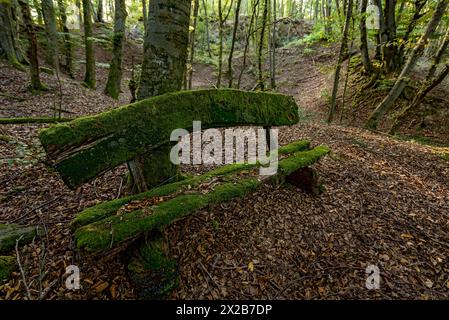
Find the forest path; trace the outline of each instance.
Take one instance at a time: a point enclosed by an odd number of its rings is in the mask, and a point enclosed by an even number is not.
[[[329,89],[329,65],[334,50],[330,47],[300,53],[297,48],[279,50],[279,67],[278,91],[293,94],[309,115],[299,125],[280,129],[280,141],[282,145],[297,139],[309,139],[315,144],[328,144],[333,152],[316,166],[326,188],[321,196],[310,196],[290,187],[265,186],[244,199],[206,210],[176,223],[165,231],[180,266],[181,284],[169,298],[238,298],[327,299],[382,298],[445,299],[449,294],[449,172],[447,157],[449,150],[400,141],[361,129],[325,124],[321,121],[326,112],[326,96]],[[99,257],[81,257],[74,251],[69,223],[75,214],[85,208],[123,195],[123,178],[126,168],[121,166],[75,191],[67,190],[55,172],[49,171],[41,162],[43,154],[37,142],[37,132],[43,125],[6,125],[1,127],[2,134],[13,138],[14,142],[0,141],[1,172],[0,177],[0,222],[12,222],[44,224],[48,227],[49,242],[39,239],[23,248],[20,254],[33,295],[37,294],[40,257],[44,249],[47,254],[43,287],[52,286],[45,297],[50,299],[73,298],[125,299],[134,297],[133,289],[128,280],[124,263],[119,256],[107,254]],[[50,114],[47,109],[53,105],[56,89],[38,96],[24,95],[28,75],[6,68],[0,68],[0,86],[8,93],[16,93],[26,101],[3,97],[7,115]],[[75,114],[90,114],[104,110],[118,104],[103,95],[100,87],[96,91],[88,90],[68,79],[63,79],[67,94],[64,99]],[[82,273],[82,290],[74,293],[65,289],[63,276],[65,265],[78,264]],[[16,274],[10,282],[0,286],[0,296],[10,299],[25,297],[20,275]],[[381,290],[366,290],[367,265],[376,265],[380,268]],[[213,71],[208,65],[195,75],[196,83],[211,86]],[[246,89],[251,85],[249,81],[244,83]]]

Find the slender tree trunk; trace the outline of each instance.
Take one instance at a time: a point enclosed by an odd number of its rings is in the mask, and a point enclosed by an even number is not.
[[[408,59],[394,85],[390,92],[376,108],[368,120],[366,126],[370,129],[377,129],[378,123],[380,120],[391,107],[403,91],[407,84],[410,73],[415,66],[419,56],[428,41],[429,37],[433,34],[444,14],[448,5],[449,0],[439,0],[435,11],[424,33],[418,41],[418,42],[410,53]]]
[[[226,14],[225,11],[225,6],[226,5],[222,6],[222,0],[218,0],[219,12],[219,45],[218,68],[218,72],[216,88],[220,88],[221,84],[223,64],[224,38],[224,25],[228,18],[232,9],[233,5],[233,0],[231,0]]]
[[[73,68],[73,57],[72,42],[70,36],[70,32],[67,26],[66,4],[64,0],[57,0],[58,7],[60,19],[60,29],[63,33],[64,45],[65,65],[67,72],[72,79],[74,77]]]
[[[92,19],[91,6],[90,0],[82,0],[83,6],[84,33],[85,51],[85,58],[86,62],[85,67],[85,76],[84,81],[85,85],[89,88],[95,88],[96,84],[95,64],[95,60],[92,37],[93,31]]]
[[[277,7],[276,9],[277,4],[276,0],[272,0],[273,2],[273,16],[272,27],[271,44],[270,57],[271,61],[270,66],[271,67],[270,72],[270,86],[272,90],[276,89],[276,41],[277,41],[276,37],[276,33]],[[292,5],[290,2],[290,12],[292,9]]]
[[[209,19],[208,15],[207,6],[206,0],[202,0],[205,17],[206,38],[207,46],[207,50],[209,58],[211,58],[212,57],[210,43],[209,23]]]
[[[90,10],[92,17],[91,17],[94,22],[96,23],[100,22],[98,20],[97,11],[92,1],[92,0],[89,1],[90,9]]]
[[[147,4],[147,0],[141,0],[142,5],[142,9],[143,19],[144,29],[146,30],[148,17]]]
[[[126,9],[126,5],[125,0],[115,0],[114,34],[113,37],[113,55],[109,71],[108,78],[105,89],[105,94],[117,100],[121,91],[122,69],[122,63],[123,49],[125,37],[125,29],[127,14]]]
[[[298,18],[300,19],[304,19],[304,11],[303,13],[304,7],[304,0],[299,0],[298,14]]]
[[[235,12],[235,16],[233,30],[232,38],[231,43],[231,47],[228,59],[228,72],[227,70],[228,78],[229,82],[228,83],[229,88],[232,88],[233,84],[233,71],[232,64],[233,56],[235,48],[235,45],[239,23],[240,10],[241,6],[242,0],[237,0],[237,2]]]
[[[395,120],[393,125],[389,132],[390,134],[394,134],[398,129],[401,123],[401,120],[405,118],[409,112],[417,107],[423,100],[427,95],[429,93],[443,81],[449,74],[449,64],[446,64],[442,71],[440,73],[435,79],[427,81],[425,83],[418,92],[415,96],[411,104],[406,108],[402,112]]]
[[[37,53],[37,41],[32,19],[29,5],[27,0],[18,0],[21,8],[22,16],[25,27],[27,37],[29,46],[28,47],[28,58],[30,62],[30,67],[31,91],[39,91],[45,89],[40,80],[39,69],[39,65]]]
[[[248,26],[247,33],[245,41],[245,45],[243,55],[243,60],[241,69],[239,74],[237,86],[238,90],[240,88],[243,74],[246,69],[247,59],[248,50],[249,50],[251,36],[254,23],[258,6],[259,6],[259,1],[261,0],[255,0],[254,4],[253,2],[252,12],[249,25]]]
[[[97,9],[96,18],[97,16],[97,21],[101,23],[105,22],[104,21],[103,16],[103,2],[102,0],[98,0]]]
[[[360,31],[360,43],[361,59],[366,73],[371,74],[373,69],[369,55],[368,42],[366,23],[366,12],[368,0],[362,0],[361,3],[361,16],[359,29]]]
[[[376,58],[376,59],[382,62],[383,58],[382,53],[382,49],[385,45],[387,42],[386,28],[384,16],[382,6],[382,1],[380,0],[374,0],[376,6],[378,7],[379,11],[379,30],[377,34]]]
[[[313,21],[316,23],[318,21],[319,13],[319,4],[320,0],[315,0],[314,3],[313,17]]]
[[[325,33],[328,38],[332,33],[331,17],[332,13],[332,0],[324,0],[326,1],[325,6]]]
[[[59,72],[59,38],[57,29],[56,18],[55,12],[52,0],[42,0],[42,10],[45,26],[47,37],[46,56],[46,60],[49,65],[54,68],[56,72]]]
[[[385,26],[386,36],[387,40],[384,46],[382,47],[383,51],[383,56],[385,67],[388,73],[395,72],[400,65],[398,54],[398,46],[396,36],[396,21],[395,17],[397,0],[386,0],[385,11],[384,15],[385,19]]]
[[[43,24],[42,11],[41,6],[39,4],[38,0],[33,0],[33,7],[35,8],[37,15],[37,24],[41,25]]]
[[[139,88],[137,94],[138,100],[175,91],[179,91],[182,87],[189,43],[189,32],[191,0],[151,0],[149,9],[148,28],[144,41],[144,56]],[[129,162],[129,166],[136,189],[141,192],[151,187],[178,178],[178,168],[170,162],[169,158],[171,146],[168,145],[155,150],[148,154]]]
[[[22,53],[21,53],[17,43],[16,34],[14,31],[12,19],[12,8],[10,2],[0,2],[0,49],[2,49],[8,60],[14,67],[20,70],[25,70],[21,63],[23,59]]]
[[[265,39],[265,34],[267,23],[268,17],[268,13],[269,5],[268,0],[264,0],[264,7],[262,17],[262,23],[259,42],[258,53],[258,80],[257,84],[259,88],[263,91],[265,88],[263,72],[263,51]]]
[[[189,41],[189,59],[188,78],[187,82],[188,84],[188,89],[190,90],[192,89],[193,73],[193,68],[195,49],[195,45],[197,28],[197,24],[199,9],[199,0],[195,0],[194,2],[193,23],[193,29],[190,34]]]
[[[351,23],[353,4],[353,0],[348,0],[347,10],[345,23],[340,49],[338,60],[335,72],[334,79],[330,109],[327,121],[331,123],[333,120],[336,109],[336,103],[338,91],[340,76],[341,69],[344,58],[346,53],[348,49],[348,39],[349,31]]]
[[[224,22],[223,13],[222,0],[218,0],[218,4],[219,22],[219,44],[218,65],[218,71],[216,87],[220,89],[221,83],[222,74],[223,46],[223,42]]]
[[[419,21],[419,19],[426,14],[421,12],[424,8],[427,2],[427,0],[416,0],[415,3],[415,9],[414,14],[410,22],[399,46],[397,56],[398,66],[403,65],[404,55],[406,44],[408,44],[411,36],[415,28]]]
[[[442,42],[435,56],[433,57],[432,64],[428,72],[426,79],[428,81],[430,81],[433,77],[436,71],[438,65],[441,61],[444,55],[449,44],[449,26],[446,31],[446,33]]]
[[[83,26],[83,16],[82,11],[81,0],[76,0],[75,3],[76,7],[77,5],[78,11],[79,28],[80,31],[84,29]]]

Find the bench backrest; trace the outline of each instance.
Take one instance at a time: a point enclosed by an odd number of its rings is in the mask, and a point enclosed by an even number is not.
[[[250,92],[230,89],[213,90],[183,91],[154,97],[93,116],[79,118],[70,122],[56,125],[40,132],[39,138],[47,154],[49,163],[54,166],[68,186],[74,188],[123,163],[170,142],[170,135],[173,130],[181,128],[191,131],[193,121],[201,121],[202,129],[239,126],[274,126],[293,125],[299,121],[298,106],[292,97],[279,94]]]

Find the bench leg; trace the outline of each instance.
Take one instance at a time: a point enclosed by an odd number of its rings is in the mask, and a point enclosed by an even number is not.
[[[314,168],[309,167],[305,167],[297,170],[286,177],[286,182],[287,182],[299,188],[305,192],[310,194],[317,195],[322,194],[324,187],[321,182],[319,176],[317,172]]]
[[[128,270],[131,281],[136,289],[137,298],[145,300],[164,299],[179,283],[179,276],[177,263],[169,254],[169,246],[165,240],[161,235],[157,235],[155,239],[145,241],[138,250],[138,253],[133,257],[128,265]]]

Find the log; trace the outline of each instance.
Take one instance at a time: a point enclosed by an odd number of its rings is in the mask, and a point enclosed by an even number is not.
[[[48,155],[48,163],[56,168],[64,181],[70,188],[74,188],[121,164],[168,143],[172,131],[181,128],[191,131],[193,121],[200,121],[203,129],[212,128],[253,125],[258,126],[274,126],[291,125],[299,122],[298,107],[293,98],[282,94],[248,92],[230,89],[185,91],[167,94],[151,98],[126,106],[93,116],[79,118],[71,122],[56,125],[40,132],[39,138]]]
[[[259,164],[251,165],[228,165],[199,177],[195,177],[186,181],[167,185],[140,196],[141,201],[137,203],[131,201],[117,210],[119,202],[103,204],[100,209],[90,211],[91,216],[84,211],[75,223],[78,226],[89,221],[101,219],[78,228],[75,232],[75,240],[77,248],[89,252],[96,252],[108,249],[130,239],[152,230],[161,228],[211,205],[230,201],[235,198],[242,197],[258,188],[265,182],[284,183],[286,177],[297,170],[311,165],[331,151],[325,146],[318,146],[311,150],[294,152],[279,161],[279,168],[276,175],[269,178],[257,175]]]
[[[19,117],[15,118],[0,118],[0,124],[32,124],[39,123],[43,124],[48,123],[52,123],[69,122],[73,120],[74,119],[67,118],[63,118],[43,117]]]

